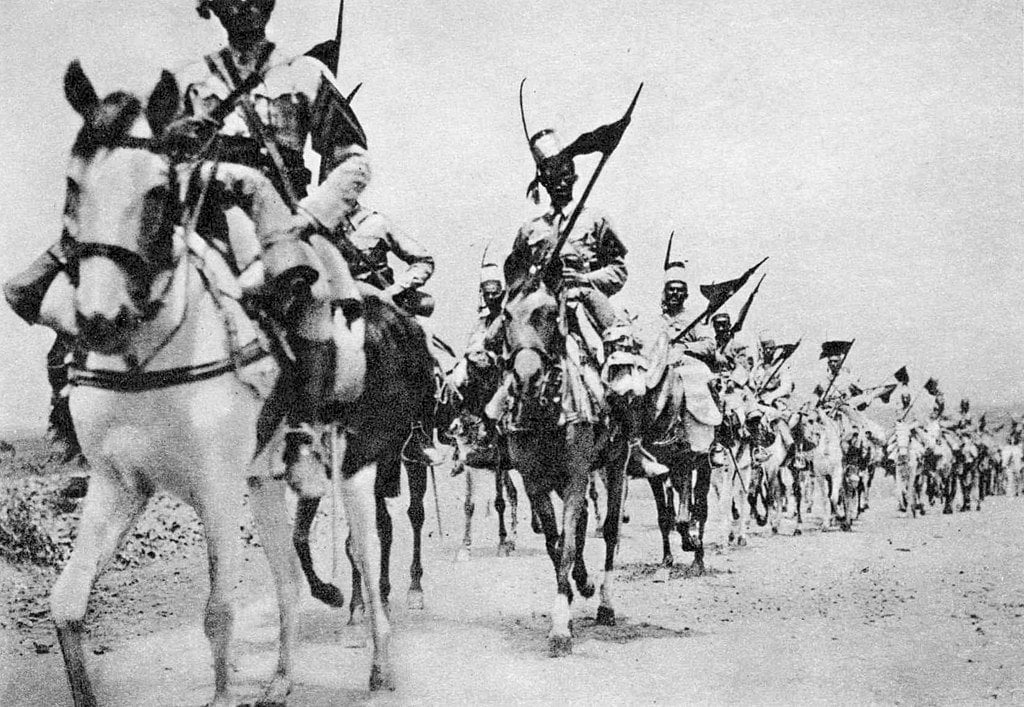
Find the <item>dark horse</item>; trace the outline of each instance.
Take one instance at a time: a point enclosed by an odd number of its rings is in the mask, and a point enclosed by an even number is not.
[[[586,496],[590,474],[602,449],[611,443],[606,426],[584,415],[563,420],[563,396],[582,386],[565,351],[570,341],[559,327],[565,323],[559,315],[559,302],[544,283],[529,283],[511,294],[505,309],[505,333],[511,356],[511,379],[508,383],[511,405],[504,418],[512,463],[520,471],[532,508],[543,530],[547,551],[555,569],[557,588],[549,637],[550,654],[558,657],[572,651],[571,604],[573,597],[570,576],[582,597],[589,598],[596,591],[584,565],[583,552],[587,527]],[[624,465],[610,464],[608,476],[608,513],[604,524],[605,570],[597,619],[599,624],[614,625],[615,614],[612,602],[612,578],[624,490]],[[560,528],[550,493],[554,492],[564,501]],[[618,458],[625,459],[625,443]]]
[[[700,421],[686,407],[684,375],[692,381],[712,377],[705,365],[695,359],[682,361],[688,368],[683,372],[678,365],[665,365],[657,381],[652,381],[644,401],[644,435],[646,446],[662,464],[669,468],[668,475],[648,479],[656,505],[659,528],[662,536],[663,554],[662,565],[671,567],[674,562],[670,540],[673,528],[680,534],[682,551],[694,553],[693,572],[704,572],[704,549],[703,540],[708,511],[708,498],[712,470],[709,455],[709,447],[715,436],[715,425]],[[720,421],[722,417],[712,414],[708,421]]]
[[[330,411],[330,417],[339,422],[347,438],[344,475],[350,464],[360,464],[369,459],[377,460],[378,471],[375,484],[375,500],[377,529],[381,544],[380,569],[380,594],[387,603],[391,587],[389,577],[393,527],[385,500],[399,495],[403,452],[411,424],[429,419],[434,403],[433,361],[426,343],[424,332],[414,320],[372,294],[365,296],[367,374],[364,394],[354,402]],[[427,484],[427,468],[424,464],[405,462],[410,498],[408,514],[413,530],[413,557],[410,569],[411,580],[407,598],[410,609],[423,609],[421,546],[422,528],[425,520],[424,501]],[[309,542],[310,531],[321,499],[300,498],[297,508],[293,542],[313,596],[331,606],[340,607],[344,604],[343,594],[337,587],[320,579],[313,565]],[[352,597],[350,603],[350,619],[355,622],[364,609],[361,574],[352,552],[351,534],[345,546],[352,565]]]
[[[506,556],[515,551],[518,522],[518,494],[511,475],[512,468],[506,438],[496,430],[486,414],[485,408],[501,384],[503,372],[487,351],[481,346],[467,351],[459,365],[464,367],[464,378],[457,387],[450,381],[446,383],[439,406],[437,421],[439,428],[443,426],[456,447],[452,476],[465,473],[464,524],[463,542],[456,556],[458,560],[469,560],[472,543],[471,522],[475,510],[474,487],[481,472],[494,474],[494,507],[498,517],[498,555]],[[509,499],[511,534],[505,518],[506,493]]]

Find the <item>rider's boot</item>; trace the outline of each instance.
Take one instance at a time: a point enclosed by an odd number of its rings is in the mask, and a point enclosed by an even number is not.
[[[69,363],[68,359],[74,346],[69,338],[59,335],[47,356],[47,370],[48,380],[51,387],[51,409],[49,415],[46,437],[62,463],[67,463],[79,457],[81,450],[71,415],[67,393]]]
[[[293,491],[302,498],[320,498],[327,492],[327,456],[322,444],[321,411],[324,399],[333,388],[336,359],[336,350],[334,341],[314,341],[295,336],[289,342],[295,356],[288,426],[285,436],[285,448],[283,459],[286,466],[286,478]]]
[[[628,475],[639,478],[643,477],[652,478],[669,474],[669,468],[657,461],[655,457],[643,447],[640,438],[633,438],[629,444],[630,467],[628,471]]]
[[[411,432],[402,451],[402,457],[405,461],[433,467],[444,463],[446,457],[436,446],[434,442],[433,427],[429,433],[426,427],[421,421],[412,425]]]

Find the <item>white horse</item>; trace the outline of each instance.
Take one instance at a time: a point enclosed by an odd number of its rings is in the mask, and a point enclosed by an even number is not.
[[[248,491],[259,534],[274,577],[280,616],[279,651],[276,671],[263,700],[280,703],[291,689],[296,613],[303,581],[289,535],[284,482],[272,478],[274,442],[259,448],[256,431],[263,401],[255,381],[274,382],[277,364],[261,350],[256,330],[242,313],[234,280],[218,254],[190,230],[188,207],[174,226],[189,179],[181,179],[182,169],[159,152],[151,135],[159,136],[178,108],[178,88],[172,76],[165,72],[144,109],[135,97],[117,92],[100,101],[78,63],[69,66],[64,85],[68,100],[85,121],[71,155],[66,223],[74,242],[69,260],[70,280],[61,276],[47,298],[73,288],[74,321],[88,354],[84,369],[76,373],[70,401],[81,444],[92,471],[75,549],[51,593],[51,609],[76,706],[96,704],[82,646],[84,617],[92,584],[158,488],[168,491],[191,505],[201,519],[208,548],[210,581],[204,626],[213,654],[215,705],[236,704],[230,688],[230,647],[239,604],[238,590],[244,562],[241,528],[246,514],[244,499]],[[374,649],[370,689],[392,686],[388,621],[379,594],[379,557],[374,500],[375,464],[370,464],[338,481],[371,600]],[[204,178],[214,178],[254,219],[257,229],[279,230],[287,225],[290,214],[268,181],[252,169],[225,165],[214,171],[208,163],[199,167]]]
[[[1005,491],[1008,495],[1017,496],[1024,494],[1024,440],[1024,426],[1018,419],[1011,419],[1011,427],[1007,442],[999,448],[999,458],[1000,470],[1005,480]]]
[[[896,423],[887,445],[887,455],[895,462],[896,474],[895,493],[899,510],[911,513],[913,517],[926,514],[922,498],[925,492],[926,478],[923,467],[923,457],[925,453],[925,446],[920,439],[913,423],[902,420]]]
[[[794,435],[799,444],[812,447],[807,454],[809,486],[807,495],[813,507],[821,500],[822,530],[836,522],[845,530],[849,530],[853,521],[855,486],[851,495],[848,490],[844,471],[840,424],[822,409],[813,409],[802,414],[794,427]]]

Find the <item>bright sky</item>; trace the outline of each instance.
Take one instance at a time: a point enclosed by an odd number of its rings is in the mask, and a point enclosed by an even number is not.
[[[365,201],[392,216],[433,250],[439,267],[427,288],[440,301],[434,320],[438,332],[459,346],[473,321],[479,258],[487,240],[506,250],[529,207],[523,195],[534,170],[519,124],[517,88],[528,76],[526,104],[530,129],[557,126],[567,138],[619,117],[640,81],[646,84],[630,127],[593,192],[591,203],[607,212],[629,248],[630,282],[618,301],[646,319],[657,314],[664,241],[674,228],[677,252],[689,260],[695,283],[729,279],[766,254],[768,277],[750,314],[749,331],[806,343],[794,360],[795,377],[805,390],[824,372],[816,348],[824,338],[857,338],[848,365],[867,383],[878,383],[906,363],[916,384],[936,375],[950,399],[967,394],[977,403],[1007,404],[1024,401],[1024,286],[1022,282],[1024,219],[1024,96],[1021,5],[1015,1],[898,3],[862,0],[736,0],[732,2],[577,0],[527,3],[348,1],[343,52],[342,88],[365,82],[354,105],[368,133],[376,177]],[[78,56],[102,94],[120,87],[148,92],[162,67],[179,67],[222,45],[218,23],[200,21],[190,0],[5,0],[0,8],[0,149],[6,169],[0,174],[0,279],[10,278],[58,235],[65,158],[79,122],[62,97],[61,78],[68,62]],[[0,428],[40,429],[48,406],[43,357],[52,335],[24,324],[0,306]],[[337,4],[324,1],[279,0],[270,34],[285,47],[301,51],[333,34]]]

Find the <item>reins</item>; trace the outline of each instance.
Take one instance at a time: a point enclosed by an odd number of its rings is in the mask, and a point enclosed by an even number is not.
[[[177,164],[171,160],[169,167],[169,199],[174,199],[173,207],[180,215],[169,227],[165,237],[172,238],[176,230],[183,239],[183,250],[169,268],[158,268],[142,254],[123,246],[93,242],[74,242],[73,249],[75,266],[84,257],[106,257],[130,274],[143,274],[151,286],[152,278],[164,272],[170,272],[162,291],[142,305],[145,314],[136,320],[135,324],[151,322],[161,309],[177,278],[176,273],[179,267],[184,267],[182,287],[184,302],[180,318],[148,355],[139,361],[131,354],[124,356],[128,371],[74,367],[69,372],[69,384],[123,392],[140,392],[207,380],[232,371],[236,372],[270,355],[269,351],[257,337],[240,348],[236,344],[238,335],[216,287],[203,272],[203,259],[188,242],[189,236],[193,233],[219,164],[215,154],[209,176],[203,180],[202,171],[214,143],[208,143],[197,155],[187,162],[193,165],[184,202],[178,202]],[[145,370],[152,362],[178,335],[189,318],[192,302],[189,292],[189,279],[192,266],[196,269],[203,286],[223,316],[229,339],[229,353],[226,358],[200,364],[157,370]],[[127,137],[117,146],[152,151],[159,142],[148,138]],[[200,183],[197,189],[196,177]]]

